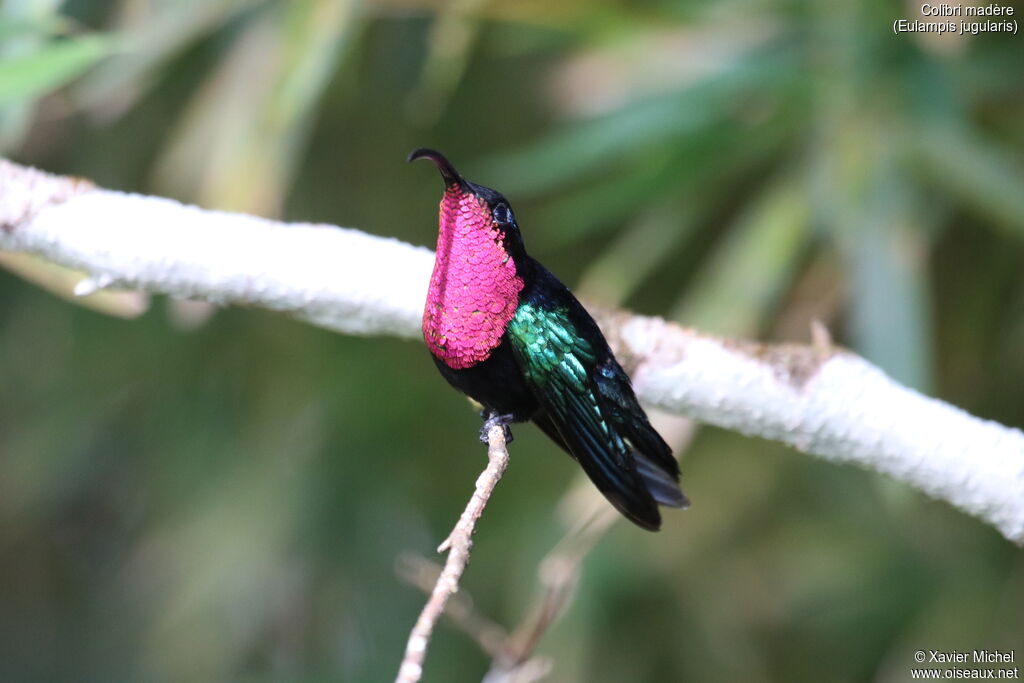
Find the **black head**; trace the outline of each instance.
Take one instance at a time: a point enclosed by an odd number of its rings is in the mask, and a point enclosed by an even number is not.
[[[411,162],[421,158],[429,159],[438,169],[446,185],[446,192],[469,193],[483,200],[490,214],[490,220],[503,232],[505,245],[511,255],[515,258],[525,254],[518,225],[515,216],[507,199],[500,193],[490,188],[465,180],[446,157],[438,151],[427,148],[418,148],[408,155],[407,161]]]

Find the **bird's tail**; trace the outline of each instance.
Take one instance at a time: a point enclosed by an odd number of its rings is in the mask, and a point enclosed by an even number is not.
[[[588,476],[611,503],[624,515],[639,526],[651,530],[660,529],[661,517],[655,503],[674,508],[688,507],[689,501],[679,488],[677,471],[669,472],[655,460],[639,452],[635,447],[628,450],[635,464],[635,470],[623,467],[619,458],[610,448],[584,440],[576,445],[576,453],[548,415],[540,414],[533,417],[534,423],[557,444],[579,462]],[[671,454],[664,445],[670,459]]]
[[[676,508],[685,508],[689,506],[689,500],[682,491],[676,477],[663,469],[645,455],[634,449],[632,453],[637,469],[647,489],[660,505]]]

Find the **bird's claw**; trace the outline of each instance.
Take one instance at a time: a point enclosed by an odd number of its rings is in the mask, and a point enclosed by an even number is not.
[[[481,415],[485,418],[484,423],[481,428],[479,436],[481,442],[488,443],[489,441],[488,435],[491,428],[495,426],[501,426],[503,429],[505,442],[509,443],[513,441],[513,437],[510,425],[513,421],[513,414],[499,414],[490,412],[486,412]]]

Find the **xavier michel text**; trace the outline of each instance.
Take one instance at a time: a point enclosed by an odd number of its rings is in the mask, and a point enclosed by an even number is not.
[[[1015,651],[983,650],[961,651],[953,650],[949,651],[935,650],[928,650],[927,653],[919,650],[914,659],[920,662],[945,663],[1015,663]]]
[[[920,6],[920,13],[927,19],[896,19],[893,23],[893,33],[911,32],[974,34],[994,32],[1004,32],[1017,33],[1017,20],[1013,17],[1015,10],[1014,6],[994,4],[985,5],[940,3],[936,4],[925,3]],[[928,20],[935,17],[955,20]],[[971,18],[986,20],[982,21],[970,21]]]

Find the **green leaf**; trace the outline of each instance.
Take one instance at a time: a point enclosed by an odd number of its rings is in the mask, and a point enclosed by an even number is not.
[[[924,123],[916,127],[907,138],[912,156],[919,166],[921,173],[941,190],[952,195],[997,226],[1018,237],[1024,237],[1024,169],[993,142],[979,135],[968,127],[953,121]]]
[[[6,55],[11,53],[6,49],[12,41],[24,40],[27,35],[31,39],[52,35],[66,29],[66,23],[58,16],[51,16],[27,18],[18,16],[2,16],[0,20],[0,43],[4,48]]]
[[[853,294],[850,313],[850,325],[855,349],[865,357],[878,365],[900,382],[923,391],[930,391],[932,383],[932,329],[930,311],[927,258],[929,247],[924,230],[916,223],[916,215],[899,206],[879,206],[876,214],[868,218],[852,236],[850,259],[853,279]]]
[[[168,70],[173,72],[173,62],[194,46],[238,19],[258,4],[258,0],[177,0],[173,2],[151,3],[146,12],[123,12],[116,25],[123,38],[124,49],[99,65],[76,83],[74,94],[77,102],[102,111],[105,116],[126,110],[151,90]]]
[[[640,286],[649,275],[671,258],[678,246],[691,236],[695,222],[692,213],[672,200],[648,211],[630,224],[590,266],[584,274],[577,291],[583,298],[591,298],[607,305],[622,305]]]
[[[750,335],[755,333],[766,313],[773,308],[788,286],[804,252],[810,229],[810,207],[803,184],[795,177],[788,176],[767,187],[733,228],[696,277],[693,286],[671,315],[673,319],[721,334]]]
[[[87,35],[48,43],[31,53],[7,59],[0,63],[0,106],[7,105],[41,96],[69,82],[108,54],[112,48],[112,41],[105,36]]]
[[[864,113],[857,123],[847,122],[837,135],[838,142],[832,156],[831,167],[838,170],[824,175],[832,178],[832,187],[823,194],[833,200],[824,216],[846,262],[852,288],[848,318],[854,349],[902,383],[926,392],[932,386],[933,354],[928,262],[930,223],[927,208],[917,197],[917,193],[898,163],[897,144],[874,131],[892,129],[892,124]]]
[[[755,126],[732,122],[711,127],[698,136],[691,136],[663,149],[653,147],[637,151],[628,169],[577,190],[561,192],[553,203],[543,210],[536,223],[548,227],[535,238],[542,248],[561,248],[576,241],[613,229],[622,221],[669,196],[686,200],[695,213],[707,212],[732,188],[737,175],[771,157],[800,129],[801,116],[782,116]]]
[[[291,3],[272,4],[254,16],[239,30],[229,52],[190,102],[157,168],[157,182],[164,192],[198,201],[202,205],[272,216],[279,215],[297,163],[305,145],[316,109],[341,57],[362,24],[358,1],[299,0]]]
[[[683,89],[633,102],[621,109],[601,117],[568,125],[532,146],[521,151],[501,155],[470,171],[476,177],[485,177],[505,191],[525,193],[542,191],[603,168],[632,151],[671,142],[677,145],[680,138],[703,135],[744,108],[744,104],[772,92],[776,98],[781,93],[790,91],[795,84],[787,69],[785,57],[776,55],[752,55],[740,59],[722,72]]]

